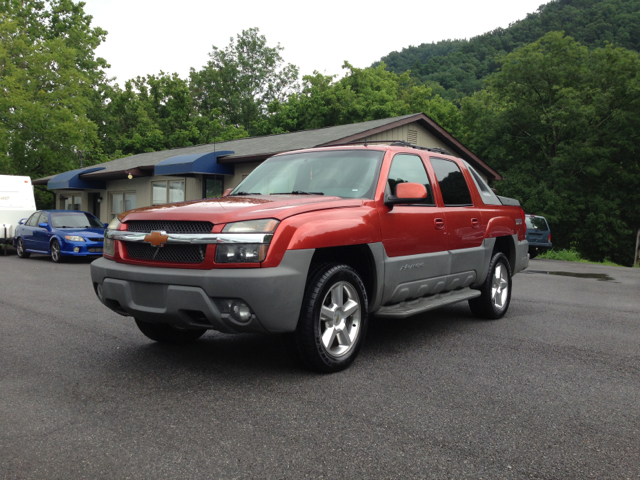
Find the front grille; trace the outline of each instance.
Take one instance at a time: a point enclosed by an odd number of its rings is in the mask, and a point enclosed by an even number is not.
[[[104,237],[92,237],[87,239],[90,241],[95,242],[102,242],[104,239]]]
[[[102,253],[103,249],[102,248],[94,247],[90,247],[86,250],[91,253]]]
[[[203,234],[210,233],[214,225],[213,223],[205,221],[189,221],[137,220],[133,220],[126,223],[128,227],[128,231],[134,232],[149,233],[153,231],[164,231],[169,234]]]
[[[141,243],[123,242],[126,248],[129,257],[137,260],[167,262],[184,263],[201,263],[204,261],[206,252],[206,245],[166,245],[162,247],[155,247],[145,243]]]

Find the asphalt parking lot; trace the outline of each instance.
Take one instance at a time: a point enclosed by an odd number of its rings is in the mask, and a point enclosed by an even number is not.
[[[0,479],[161,478],[476,478],[493,479],[640,478],[640,270],[533,259],[528,271],[514,277],[512,305],[506,317],[498,321],[477,321],[464,303],[402,321],[373,321],[361,356],[347,372],[324,376],[302,370],[289,360],[278,336],[207,334],[193,346],[173,347],[154,344],[139,333],[132,320],[108,311],[94,297],[87,260],[56,265],[43,255],[25,259],[0,256]]]

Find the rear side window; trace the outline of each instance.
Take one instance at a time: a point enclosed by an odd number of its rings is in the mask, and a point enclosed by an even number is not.
[[[448,160],[436,158],[431,158],[430,160],[435,172],[440,188],[445,206],[468,206],[473,204],[467,183],[460,169],[456,163]]]
[[[424,185],[427,191],[427,195],[426,204],[435,205],[432,189],[422,160],[419,156],[407,154],[398,154],[393,159],[389,173],[388,182],[389,187],[392,194],[396,194],[396,186],[400,183],[418,183]]]

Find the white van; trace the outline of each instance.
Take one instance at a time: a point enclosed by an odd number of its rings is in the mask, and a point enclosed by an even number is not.
[[[30,177],[26,176],[22,176],[0,175],[0,245],[4,244],[13,245],[16,226],[17,226],[20,220],[28,217],[36,211],[36,206],[33,188]]]

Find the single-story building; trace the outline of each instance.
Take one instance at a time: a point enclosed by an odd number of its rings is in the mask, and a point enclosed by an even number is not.
[[[442,148],[468,162],[488,180],[499,180],[503,178],[433,120],[424,114],[419,113],[398,117],[297,132],[241,139],[217,143],[139,154],[33,181],[33,185],[45,185],[55,193],[55,208],[82,210],[93,213],[106,223],[119,214],[133,208],[221,196],[225,189],[235,187],[264,160],[273,155],[287,151],[357,142],[388,141],[398,140],[425,147]]]

